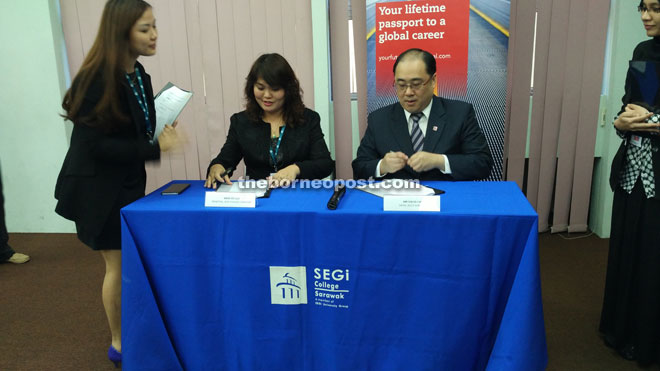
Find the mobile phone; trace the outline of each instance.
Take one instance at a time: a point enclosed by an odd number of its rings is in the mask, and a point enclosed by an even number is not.
[[[171,184],[161,192],[161,195],[177,195],[181,193],[189,187],[191,185],[188,183],[174,183],[172,184]]]

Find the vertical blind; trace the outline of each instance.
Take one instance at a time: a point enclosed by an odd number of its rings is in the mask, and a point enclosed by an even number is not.
[[[586,232],[590,197],[596,135],[610,4],[609,0],[572,1],[568,0],[512,0],[511,5],[511,33],[509,53],[505,156],[506,179],[515,181],[526,190],[527,198],[539,213],[539,230]],[[529,158],[525,185],[525,159],[530,109],[531,107],[531,124],[529,128]],[[535,46],[536,53],[534,59],[533,103],[530,107],[530,95],[532,55]],[[536,16],[536,35],[533,39]]]

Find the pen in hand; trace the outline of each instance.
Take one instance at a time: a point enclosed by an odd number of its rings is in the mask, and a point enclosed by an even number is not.
[[[226,169],[225,170],[225,171],[219,176],[223,178],[231,173],[234,169],[233,167],[230,167]]]
[[[215,189],[217,188],[216,184],[218,183],[224,183],[230,185],[232,184],[230,179],[228,179],[229,174],[235,169],[232,167],[230,167],[226,169],[219,175],[219,177],[222,181],[221,182],[217,179],[214,179],[213,184],[213,188]]]

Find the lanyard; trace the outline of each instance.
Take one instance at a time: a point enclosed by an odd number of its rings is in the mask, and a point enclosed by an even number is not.
[[[280,133],[276,146],[275,152],[273,152],[272,145],[269,148],[270,155],[273,162],[273,166],[276,172],[277,170],[277,155],[279,152],[279,150],[281,142],[286,126],[287,125],[285,125],[280,128]]]
[[[135,68],[135,72],[139,85],[141,92],[142,98],[141,100],[136,88],[131,80],[129,75],[125,74],[127,80],[135,96],[140,107],[144,113],[147,133],[150,137],[153,135],[150,121],[149,116],[149,109],[147,103],[145,91],[143,83],[139,69]]]

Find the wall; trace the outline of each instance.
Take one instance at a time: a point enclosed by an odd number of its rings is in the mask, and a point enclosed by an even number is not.
[[[4,191],[7,226],[9,232],[71,232],[75,230],[72,223],[54,214],[55,201],[53,195],[55,182],[68,145],[68,138],[71,128],[66,126],[58,115],[65,84],[62,54],[63,38],[55,0],[4,1],[0,16],[0,69],[3,73],[3,83],[0,92],[0,159]]]
[[[621,0],[612,0],[609,24],[608,39],[608,48],[609,52],[606,56],[606,60],[609,64],[605,70],[604,83],[605,89],[602,101],[606,105],[600,110],[605,117],[605,125],[598,127],[596,151],[602,156],[596,162],[594,169],[589,224],[589,228],[599,236],[603,238],[608,238],[610,233],[611,215],[613,194],[609,186],[610,165],[621,141],[616,134],[612,124],[613,119],[621,107],[621,100],[624,90],[625,79],[628,63],[632,56],[633,49],[639,42],[647,39],[639,14],[636,10],[637,2]]]

